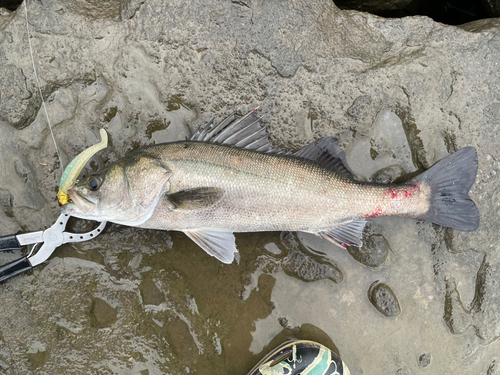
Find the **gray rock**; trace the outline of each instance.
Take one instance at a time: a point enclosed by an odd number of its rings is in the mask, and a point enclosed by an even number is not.
[[[4,122],[0,122],[0,160],[2,160],[2,167],[0,170],[0,191],[3,192],[2,199],[4,205],[10,206],[8,209],[14,210],[19,207],[27,207],[33,209],[40,209],[45,203],[43,198],[35,188],[35,178],[31,167],[24,156],[20,152],[15,140],[18,133],[17,131]]]
[[[55,199],[62,169],[41,103],[43,95],[63,164],[97,141],[100,127],[110,133],[110,147],[92,159],[85,172],[95,170],[144,145],[187,138],[194,128],[214,117],[220,119],[238,107],[247,109],[259,106],[277,144],[292,152],[323,136],[335,136],[346,151],[348,163],[359,177],[370,181],[404,180],[465,145],[478,148],[479,172],[471,193],[481,212],[481,227],[473,233],[461,233],[402,218],[376,218],[378,233],[390,247],[387,259],[375,256],[376,267],[363,267],[345,251],[319,238],[298,236],[300,244],[311,244],[307,251],[287,258],[293,264],[334,264],[344,280],[336,284],[327,278],[307,283],[285,273],[282,265],[285,255],[263,252],[265,243],[281,244],[279,233],[236,235],[241,264],[222,265],[207,255],[182,234],[156,232],[110,225],[102,235],[90,242],[61,247],[47,264],[0,285],[0,367],[4,372],[50,374],[67,373],[79,368],[100,373],[246,373],[255,363],[255,357],[283,328],[277,319],[285,318],[293,328],[309,323],[330,335],[353,374],[436,373],[497,373],[500,345],[499,254],[500,154],[498,143],[500,88],[500,26],[497,20],[484,20],[457,27],[444,26],[425,17],[385,19],[354,11],[340,11],[330,0],[282,2],[238,1],[97,1],[46,0],[28,2],[30,38],[42,92],[40,96],[33,73],[23,6],[16,12],[0,11],[0,235],[49,227],[60,212]],[[372,307],[366,297],[367,287],[375,280],[384,280],[396,290],[402,313],[388,320]],[[432,353],[432,364],[423,371],[416,359],[424,353]],[[19,252],[2,253],[2,263],[21,257]]]
[[[34,95],[28,89],[26,85],[26,78],[20,68],[10,64],[4,59],[0,72],[0,79],[2,83],[0,94],[1,101],[0,104],[0,120],[7,121],[13,126],[21,129],[29,124],[33,119],[38,109],[34,102],[29,100]],[[13,40],[6,35],[7,44]]]
[[[469,309],[463,309],[464,305],[457,290],[456,284],[453,279],[449,280],[446,297],[445,310],[445,321],[453,333],[458,334],[465,332],[469,327],[473,327],[478,337],[487,342],[491,342],[497,340],[500,336],[500,328],[498,324],[499,296],[494,292],[498,290],[498,279],[500,272],[496,263],[491,264],[489,258],[485,257],[482,264],[477,273],[474,298],[471,303]]]
[[[314,259],[311,255],[307,256],[304,252],[305,248],[303,248],[292,233],[285,233],[282,237],[283,243],[290,251],[282,263],[283,270],[289,275],[297,278],[303,281],[308,282],[323,280],[328,279],[336,283],[342,282],[343,276],[340,270],[333,264],[327,260],[323,259]]]
[[[386,239],[382,235],[376,234],[370,234],[372,235],[365,236],[362,247],[360,248],[352,246],[348,248],[349,253],[359,262],[369,267],[378,267],[384,262],[388,255],[391,250],[390,246]]]
[[[427,368],[431,363],[431,354],[427,353],[422,353],[418,358],[418,363],[421,368]]]
[[[401,313],[401,309],[397,298],[395,294],[389,286],[376,280],[370,287],[368,291],[368,298],[373,305],[380,313],[386,317],[392,318],[397,316]]]
[[[497,358],[493,360],[487,370],[486,375],[495,375],[500,374],[500,362],[498,358]]]
[[[472,32],[478,33],[487,32],[493,33],[500,36],[499,26],[500,27],[500,19],[483,19],[461,25],[459,27],[467,31]]]

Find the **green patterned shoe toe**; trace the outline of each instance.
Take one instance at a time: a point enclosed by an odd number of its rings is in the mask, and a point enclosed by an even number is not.
[[[316,342],[304,340],[292,340],[285,343],[278,347],[265,357],[250,371],[248,375],[346,375],[350,375],[349,371],[338,356],[326,347]]]

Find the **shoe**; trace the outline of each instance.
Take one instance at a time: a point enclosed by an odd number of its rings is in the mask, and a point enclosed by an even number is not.
[[[305,340],[292,340],[282,344],[262,359],[248,374],[249,375],[328,375],[350,375],[349,371],[338,356],[326,347],[316,342]]]

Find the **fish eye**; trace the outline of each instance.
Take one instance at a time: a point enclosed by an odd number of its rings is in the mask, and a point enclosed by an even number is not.
[[[94,176],[90,176],[87,183],[90,190],[94,191],[99,189],[102,183],[102,177],[99,175],[92,175]]]

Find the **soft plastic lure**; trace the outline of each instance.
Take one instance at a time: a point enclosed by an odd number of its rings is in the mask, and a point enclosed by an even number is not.
[[[58,198],[60,205],[65,205],[63,204],[69,203],[69,196],[67,193],[69,188],[74,185],[75,181],[85,165],[90,159],[94,155],[99,151],[107,147],[108,143],[108,138],[107,133],[104,129],[100,129],[101,142],[90,147],[85,150],[72,160],[70,164],[66,168],[63,173],[60,184],[60,189],[58,194]]]

